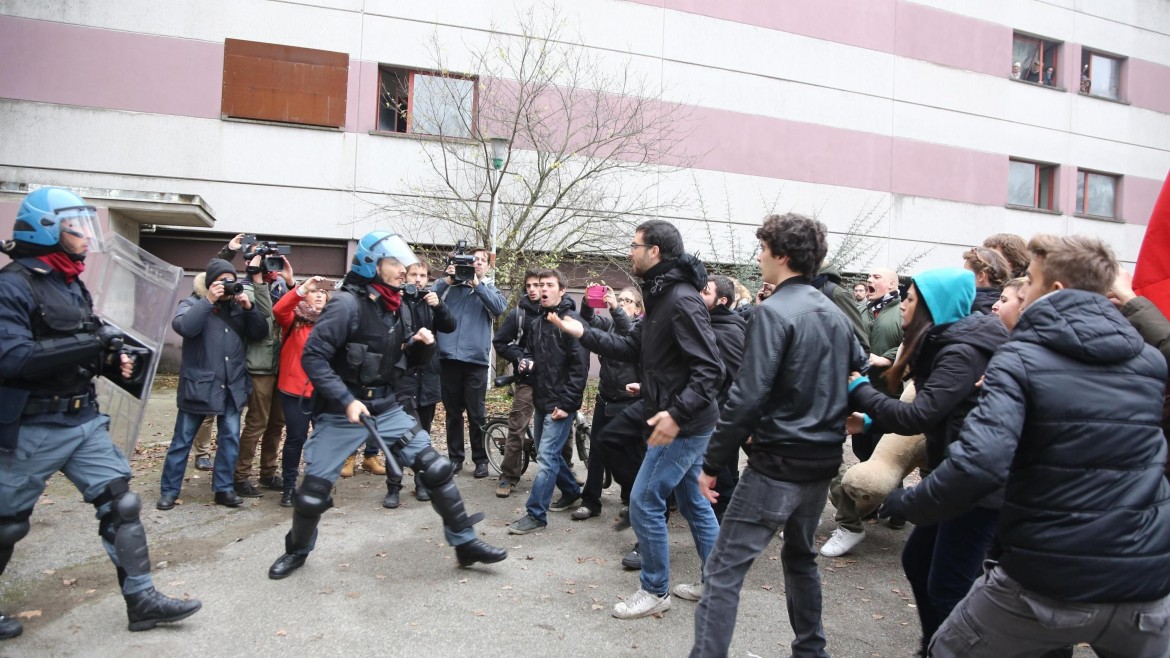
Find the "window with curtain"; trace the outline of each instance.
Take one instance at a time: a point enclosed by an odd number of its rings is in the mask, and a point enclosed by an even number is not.
[[[1121,100],[1121,76],[1122,58],[1102,54],[1087,49],[1082,51],[1082,71],[1080,89],[1081,93],[1097,96],[1114,100]]]
[[[1120,177],[1113,175],[1082,170],[1078,170],[1076,212],[1080,214],[1111,218],[1116,218],[1116,194]]]
[[[382,66],[379,73],[380,83],[378,117],[378,131],[467,138],[472,138],[476,106],[476,82],[473,78]]]

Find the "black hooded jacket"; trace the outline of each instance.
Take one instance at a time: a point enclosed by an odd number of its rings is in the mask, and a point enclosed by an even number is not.
[[[425,327],[436,333],[453,333],[456,328],[456,321],[444,302],[440,301],[439,306],[431,307],[423,300],[428,291],[423,290],[412,293],[403,292],[400,311],[407,336],[413,336],[419,328]],[[441,399],[440,367],[437,353],[425,364],[408,368],[396,388],[400,402],[410,399],[415,409],[437,404]]]
[[[663,261],[648,271],[641,286],[646,308],[644,319],[626,337],[587,327],[580,341],[588,349],[606,357],[640,363],[642,372],[641,393],[644,403],[644,417],[649,419],[660,411],[667,411],[679,426],[679,436],[691,436],[711,431],[719,417],[715,396],[724,377],[708,312],[698,290],[706,285],[707,273],[701,262],[688,254],[675,261]]]
[[[915,524],[956,517],[995,489],[1006,485],[998,532],[1003,570],[1027,589],[1061,600],[1088,602],[1148,602],[1170,595],[1170,484],[1162,477],[1168,449],[1160,426],[1167,373],[1167,360],[1138,334],[1104,296],[1070,288],[1041,297],[1026,308],[1009,340],[997,351],[988,367],[977,406],[968,416],[958,441],[950,446],[948,458],[926,480],[902,494],[900,508]]]
[[[747,321],[744,317],[721,305],[717,305],[710,310],[711,323],[716,339],[716,343],[723,366],[725,375],[717,395],[717,401],[720,406],[725,402],[735,374],[739,371],[743,358]]]
[[[558,316],[580,319],[572,299],[566,295],[555,309],[542,307],[524,336],[522,341],[534,362],[533,385],[533,402],[536,412],[551,413],[555,407],[570,414],[580,408],[589,371],[589,354],[574,337],[562,332],[544,317],[546,313],[555,312]]]
[[[988,316],[992,314],[992,308],[999,300],[1002,293],[1002,288],[986,287],[977,287],[976,294],[972,306],[972,311],[982,313]]]
[[[877,391],[873,386],[862,384],[851,390],[850,399],[852,408],[868,413],[873,419],[872,433],[881,434],[892,432],[904,435],[925,434],[929,469],[937,468],[945,456],[946,447],[957,439],[964,420],[978,400],[977,382],[982,377],[993,354],[1008,339],[1008,332],[997,316],[974,314],[953,323],[933,327],[924,339],[912,363],[911,371],[917,394],[913,403],[908,404]]]
[[[638,363],[607,358],[600,358],[599,396],[607,402],[625,402],[638,398],[624,390],[627,384],[641,381]],[[582,305],[580,314],[590,327],[620,335],[628,335],[641,320],[639,317],[632,318],[619,306],[611,310],[608,318],[595,312],[588,305]]]
[[[527,296],[523,296],[515,309],[508,313],[500,327],[493,336],[493,344],[499,357],[506,359],[512,363],[515,376],[515,383],[519,385],[532,385],[532,379],[530,373],[520,373],[517,366],[522,359],[532,359],[533,355],[529,351],[523,339],[530,332],[534,331],[541,314],[539,304],[530,300]]]

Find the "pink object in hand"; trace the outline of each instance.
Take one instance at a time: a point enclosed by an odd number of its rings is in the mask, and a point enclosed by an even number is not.
[[[587,286],[586,295],[586,304],[592,308],[604,308],[606,305],[604,299],[607,292],[606,286],[600,285]]]

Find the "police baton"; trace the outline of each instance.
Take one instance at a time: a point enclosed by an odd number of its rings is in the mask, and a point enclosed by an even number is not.
[[[401,481],[403,474],[402,469],[382,438],[378,432],[373,418],[367,414],[360,414],[359,419],[374,441],[381,449],[385,457],[385,464],[388,479],[397,479]]]

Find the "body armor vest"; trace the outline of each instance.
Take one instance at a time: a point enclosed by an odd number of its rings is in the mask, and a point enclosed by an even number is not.
[[[378,307],[382,303],[365,291],[347,287],[346,291],[354,296],[358,310],[358,327],[349,333],[347,344],[335,354],[331,365],[346,385],[352,388],[390,386],[396,383],[399,371],[398,366],[405,334],[399,317]],[[388,325],[385,319],[386,315],[393,319],[393,325]]]

